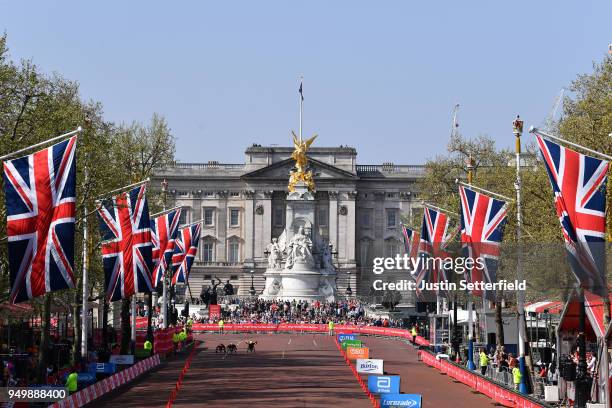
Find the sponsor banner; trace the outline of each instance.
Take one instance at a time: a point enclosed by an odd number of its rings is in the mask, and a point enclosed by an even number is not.
[[[134,364],[134,355],[111,355],[109,360],[110,362],[115,364],[130,365]]]
[[[400,376],[396,375],[388,376],[383,376],[378,375],[374,376],[368,376],[368,388],[370,392],[377,394],[399,394],[400,390]]]
[[[346,350],[347,358],[350,360],[364,359],[368,359],[369,357],[369,349],[364,347],[357,347],[349,346]]]
[[[345,341],[346,340],[358,340],[357,335],[355,334],[338,334],[337,337],[339,343],[341,343]]]
[[[384,374],[383,365],[383,359],[356,359],[356,370],[358,373],[371,374]]]
[[[116,368],[115,364],[111,363],[91,363],[88,367],[88,371],[90,372],[101,373],[110,374],[115,373]]]
[[[422,398],[420,394],[396,394],[381,394],[380,401],[380,407],[397,407],[420,408],[421,406],[421,402]]]
[[[209,318],[217,318],[221,317],[221,306],[217,304],[218,305],[209,305]]]
[[[347,349],[349,347],[362,347],[363,345],[362,341],[358,340],[346,340],[342,342],[341,345],[343,349]]]

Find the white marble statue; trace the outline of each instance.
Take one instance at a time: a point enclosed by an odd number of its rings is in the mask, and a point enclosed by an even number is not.
[[[321,266],[322,272],[330,274],[334,272],[335,268],[334,268],[332,255],[330,246],[324,241],[322,246],[321,255]]]
[[[278,242],[277,238],[273,238],[271,243],[269,244],[267,248],[269,252],[268,259],[268,269],[282,269],[282,251]]]
[[[297,233],[292,238],[287,247],[287,258],[285,266],[286,269],[291,269],[295,263],[304,263],[309,265],[313,265],[312,250],[312,240],[306,235],[302,226],[300,226]]]

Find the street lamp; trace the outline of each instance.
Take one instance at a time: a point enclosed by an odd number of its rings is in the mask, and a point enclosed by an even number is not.
[[[254,275],[255,271],[254,270],[250,270],[251,278],[251,285],[250,290],[249,292],[251,296],[255,296],[256,292],[254,286]]]
[[[350,284],[350,271],[347,271],[348,281],[348,285],[346,291],[346,295],[349,297],[351,297],[353,292],[352,291]]]

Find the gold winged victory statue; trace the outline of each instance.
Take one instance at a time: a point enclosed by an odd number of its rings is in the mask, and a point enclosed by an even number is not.
[[[289,180],[288,189],[291,192],[295,191],[296,184],[301,181],[307,185],[309,191],[313,192],[315,189],[315,185],[312,172],[311,170],[307,170],[308,158],[306,154],[309,148],[317,137],[316,135],[304,141],[300,139],[292,132],[293,136],[294,148],[291,158],[295,160],[295,170],[291,171]]]

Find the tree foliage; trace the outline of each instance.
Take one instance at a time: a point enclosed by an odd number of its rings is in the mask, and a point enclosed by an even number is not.
[[[54,302],[73,315],[74,327],[79,327],[79,313],[81,290],[82,260],[84,216],[95,208],[95,199],[106,192],[150,176],[153,168],[174,160],[174,139],[165,120],[161,115],[153,114],[150,123],[145,125],[135,122],[129,125],[117,124],[104,119],[102,105],[94,101],[85,101],[80,97],[78,84],[57,74],[46,75],[30,60],[15,62],[11,60],[7,46],[7,36],[0,36],[0,154],[5,154],[67,132],[82,125],[83,131],[78,140],[77,155],[77,217],[75,243],[75,276],[77,280],[77,289],[53,293]],[[89,251],[89,267],[90,297],[103,292],[104,277],[99,247],[96,216],[88,216],[88,223],[90,240]],[[8,300],[9,286],[7,247],[4,243],[0,248],[0,301]],[[6,236],[6,211],[3,190],[0,194],[0,237]],[[30,302],[37,307],[42,306],[42,298]]]

